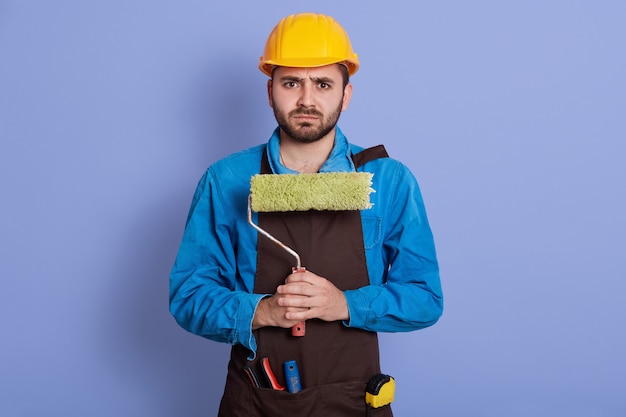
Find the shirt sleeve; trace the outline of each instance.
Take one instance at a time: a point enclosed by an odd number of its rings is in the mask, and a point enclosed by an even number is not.
[[[385,202],[382,212],[384,228],[383,239],[379,251],[384,264],[382,277],[370,277],[370,285],[345,292],[351,319],[345,325],[371,331],[394,332],[418,330],[435,324],[443,312],[443,297],[433,236],[428,222],[422,197],[417,182],[411,172],[403,165],[398,163],[394,173],[385,179],[384,189],[391,193],[378,201]]]
[[[240,343],[254,353],[256,349],[256,343],[251,329],[253,316],[260,300],[265,295],[236,290],[237,271],[233,227],[233,217],[221,196],[219,185],[209,169],[201,179],[194,195],[177,257],[170,276],[170,311],[181,327],[197,335],[219,342],[234,344]]]

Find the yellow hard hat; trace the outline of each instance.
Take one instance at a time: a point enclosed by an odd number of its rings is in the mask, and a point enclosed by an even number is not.
[[[321,14],[309,13],[301,13],[284,17],[271,32],[265,46],[263,56],[260,57],[259,68],[264,74],[271,76],[273,66],[304,67],[317,67],[337,63],[341,63],[347,66],[349,75],[353,75],[359,68],[358,55],[353,51],[347,32],[332,17]]]

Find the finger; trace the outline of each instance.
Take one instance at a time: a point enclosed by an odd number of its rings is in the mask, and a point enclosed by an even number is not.
[[[293,282],[286,284],[282,285],[277,288],[277,293],[281,295],[304,296],[310,296],[315,294],[315,288],[310,284],[298,282],[298,283]]]
[[[308,271],[302,272],[296,272],[292,274],[287,277],[285,282],[288,283],[305,282],[311,284],[315,283],[316,279],[321,278],[315,274]]]
[[[278,304],[282,307],[291,307],[303,309],[308,309],[310,306],[310,298],[308,297],[297,295],[292,295],[288,294],[283,296],[279,296],[277,300]]]
[[[285,318],[289,320],[296,321],[296,322],[309,320],[310,319],[317,318],[317,313],[314,309],[310,308],[304,309],[288,309],[285,314]]]

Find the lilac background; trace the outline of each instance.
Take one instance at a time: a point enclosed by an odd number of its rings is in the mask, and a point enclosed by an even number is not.
[[[280,1],[0,0],[0,307],[0,415],[8,417],[137,417],[214,416],[225,378],[228,347],[186,333],[176,325],[167,310],[168,279],[195,184],[209,163],[234,151],[265,141],[275,125],[265,94],[265,77],[255,68],[267,34],[282,15],[309,10],[330,13],[347,28],[363,66],[354,78],[354,100],[339,124],[351,140],[362,145],[385,144],[392,155],[410,166],[420,181],[437,241],[446,300],[445,315],[435,327],[417,333],[381,335],[383,369],[397,378],[396,416],[492,417],[541,416],[597,417],[626,415],[623,375],[626,371],[625,248],[626,33],[624,1],[359,1]]]

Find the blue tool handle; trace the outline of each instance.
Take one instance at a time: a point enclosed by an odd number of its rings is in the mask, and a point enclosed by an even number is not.
[[[295,360],[291,360],[284,363],[284,369],[286,381],[287,390],[291,393],[297,393],[302,390],[301,385],[300,377],[297,364]]]

